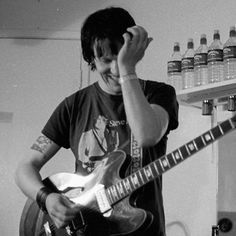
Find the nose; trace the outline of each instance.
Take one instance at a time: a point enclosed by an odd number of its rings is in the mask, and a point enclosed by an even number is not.
[[[120,75],[119,74],[119,71],[118,64],[116,59],[112,60],[110,67],[111,73],[116,76]]]

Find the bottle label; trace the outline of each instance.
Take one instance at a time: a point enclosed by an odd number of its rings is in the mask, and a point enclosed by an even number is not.
[[[181,72],[181,61],[169,61],[167,64],[168,69],[167,67],[167,69],[168,73],[179,72]]]
[[[208,55],[207,57],[208,63],[210,62],[223,61],[223,49],[213,49],[208,51]]]
[[[198,53],[194,55],[194,66],[205,65],[207,65],[207,53]]]
[[[194,58],[192,57],[188,57],[190,58],[183,58],[181,64],[182,71],[183,70],[194,69]]]
[[[235,58],[236,58],[236,46],[228,46],[224,48],[223,51],[224,59]]]

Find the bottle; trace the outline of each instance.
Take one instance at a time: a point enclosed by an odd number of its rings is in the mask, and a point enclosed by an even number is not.
[[[173,52],[167,64],[168,83],[170,84],[178,91],[182,89],[182,81],[181,68],[181,64],[182,56],[180,52],[180,46],[178,42],[176,42],[174,43]]]
[[[200,40],[200,45],[196,51],[195,50],[194,61],[194,86],[198,86],[207,84],[208,82],[208,74],[207,61],[207,57],[208,51],[206,34],[202,34]]]
[[[207,58],[208,62],[208,83],[212,83],[219,82],[224,80],[223,57],[223,45],[220,40],[220,35],[219,30],[214,30],[213,38],[213,42],[211,44],[208,49],[208,54]]]
[[[230,29],[229,38],[224,45],[223,50],[224,71],[224,79],[227,80],[232,79],[236,79],[236,31],[235,26],[231,26]]]
[[[187,44],[187,49],[183,56],[181,63],[182,79],[183,85],[183,89],[186,89],[194,87],[194,46],[193,39],[191,38],[189,38]]]

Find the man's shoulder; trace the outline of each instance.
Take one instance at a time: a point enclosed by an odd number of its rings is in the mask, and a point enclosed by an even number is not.
[[[94,90],[96,89],[94,85],[96,84],[92,84],[90,85],[89,85],[85,87],[78,90],[70,95],[66,97],[66,100],[72,101],[78,99],[79,99],[86,96],[91,96],[91,94],[94,94]]]
[[[171,93],[175,92],[175,91],[174,87],[164,82],[155,81],[151,80],[144,80],[140,79],[141,84],[143,85],[145,89],[150,91],[159,90],[164,92],[169,91]]]

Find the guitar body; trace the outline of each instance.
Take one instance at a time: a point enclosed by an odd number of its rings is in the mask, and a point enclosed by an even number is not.
[[[106,211],[101,210],[98,203],[96,194],[101,185],[106,188],[115,184],[121,180],[119,174],[120,170],[126,159],[126,154],[122,151],[115,151],[108,156],[91,174],[85,177],[77,174],[61,173],[51,176],[44,180],[45,185],[66,195],[73,202],[81,206],[81,213],[75,221],[78,226],[79,224],[79,229],[75,235],[82,235],[101,236],[111,236],[128,235],[132,236],[135,232],[139,231],[141,232],[147,228],[152,221],[152,214],[142,209],[133,207],[129,196],[112,205],[110,210]],[[22,214],[20,228],[20,236],[46,236],[50,235],[55,236],[64,236],[68,235],[66,229],[56,229],[49,216],[41,212],[34,201],[28,200],[26,203]]]

